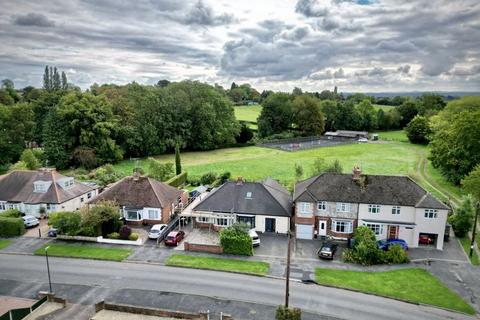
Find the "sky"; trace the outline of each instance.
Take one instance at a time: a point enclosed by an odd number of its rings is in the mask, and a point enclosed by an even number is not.
[[[153,84],[162,79],[177,81],[189,79],[230,87],[231,82],[248,83],[259,90],[291,91],[295,86],[307,91],[321,91],[336,86],[343,92],[430,91],[480,91],[480,1],[476,0],[261,0],[251,1],[195,0],[191,1],[179,0],[56,0],[44,1],[2,0],[0,15],[0,79],[12,79],[18,89],[28,85],[41,86],[44,65],[53,65],[66,72],[70,82],[85,89],[94,83],[108,83],[123,84],[134,81],[145,84]]]

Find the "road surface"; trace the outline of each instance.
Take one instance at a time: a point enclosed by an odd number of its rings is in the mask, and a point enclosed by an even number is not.
[[[86,299],[76,291],[82,286],[86,286],[98,288],[97,292],[108,296],[109,290],[117,295],[122,291],[149,290],[204,296],[275,306],[283,304],[285,284],[283,280],[221,272],[170,267],[157,265],[60,258],[50,258],[50,265],[54,290],[61,287],[68,300]],[[291,282],[290,305],[317,314],[347,319],[473,319],[463,315],[434,308],[405,303],[394,300],[328,287]],[[39,256],[0,254],[0,295],[13,295],[22,296],[22,290],[41,285],[45,288],[47,281],[45,258]],[[91,298],[96,302],[104,298],[99,296]],[[73,301],[79,304],[83,301]]]

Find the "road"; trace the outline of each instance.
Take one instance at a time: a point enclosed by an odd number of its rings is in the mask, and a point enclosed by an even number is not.
[[[204,296],[275,306],[283,303],[284,295],[284,280],[212,271],[178,268],[147,264],[113,262],[77,259],[51,258],[50,262],[54,291],[61,287],[68,300],[82,299],[76,288],[83,286],[96,287],[104,296],[95,301],[108,297],[108,292],[114,292],[117,296],[121,291],[150,290]],[[360,293],[309,284],[291,282],[291,305],[316,314],[346,319],[473,319],[469,317],[439,309],[411,304]],[[45,259],[37,256],[0,254],[0,294],[22,295],[19,287],[26,288],[41,284],[45,285],[47,281]],[[142,300],[142,295],[137,295],[137,301]],[[12,288],[8,289],[8,282]]]

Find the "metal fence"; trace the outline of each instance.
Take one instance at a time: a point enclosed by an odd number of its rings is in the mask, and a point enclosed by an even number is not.
[[[12,309],[8,311],[1,316],[0,315],[0,320],[20,320],[26,317],[27,316],[39,307],[48,300],[48,299],[47,295],[28,308],[24,308]]]
[[[347,144],[356,142],[356,139],[337,137],[315,136],[309,137],[301,137],[278,140],[265,141],[259,146],[279,149],[285,151],[296,151],[315,148]]]

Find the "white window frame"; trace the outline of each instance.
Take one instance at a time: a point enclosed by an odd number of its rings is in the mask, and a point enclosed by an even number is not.
[[[380,213],[380,210],[381,206],[377,204],[369,204],[368,207],[368,211],[369,213],[378,214]]]
[[[395,215],[399,215],[401,212],[401,207],[399,206],[393,206],[392,209],[392,214]]]
[[[34,192],[37,193],[43,193],[47,192],[46,186],[47,184],[43,181],[35,181],[34,184]]]
[[[302,214],[311,214],[312,212],[312,210],[311,203],[307,202],[300,202],[299,205],[299,213]]]
[[[151,220],[160,220],[158,210],[153,209],[149,209],[148,212],[148,219]]]
[[[141,221],[142,219],[141,210],[136,211],[134,210],[125,210],[125,219],[128,221]],[[135,219],[130,219],[129,217],[129,213],[131,212],[135,212],[137,214],[137,218]]]
[[[216,226],[227,227],[231,225],[232,223],[232,219],[224,217],[222,218],[215,218],[215,224]],[[224,222],[226,223],[223,223]]]
[[[331,231],[336,233],[345,234],[349,234],[353,232],[353,221],[349,220],[332,220],[332,222]],[[343,225],[344,227],[344,231],[338,231],[337,229],[339,225]]]
[[[436,209],[425,209],[424,213],[424,217],[427,219],[436,219],[438,215],[438,210]]]
[[[346,213],[351,212],[351,204],[349,203],[338,202],[336,205],[336,212],[344,212]]]
[[[4,202],[0,202],[0,211],[2,211],[6,210],[6,204],[8,203]]]
[[[20,204],[18,203],[7,203],[6,206],[7,210],[20,210]]]
[[[326,211],[327,209],[327,205],[326,201],[321,201],[317,202],[317,209],[320,211]]]
[[[368,223],[364,225],[366,226],[372,230],[376,236],[379,236],[383,234],[383,224]]]
[[[200,223],[211,223],[210,218],[211,217],[200,216],[198,217],[196,217],[196,221]]]

